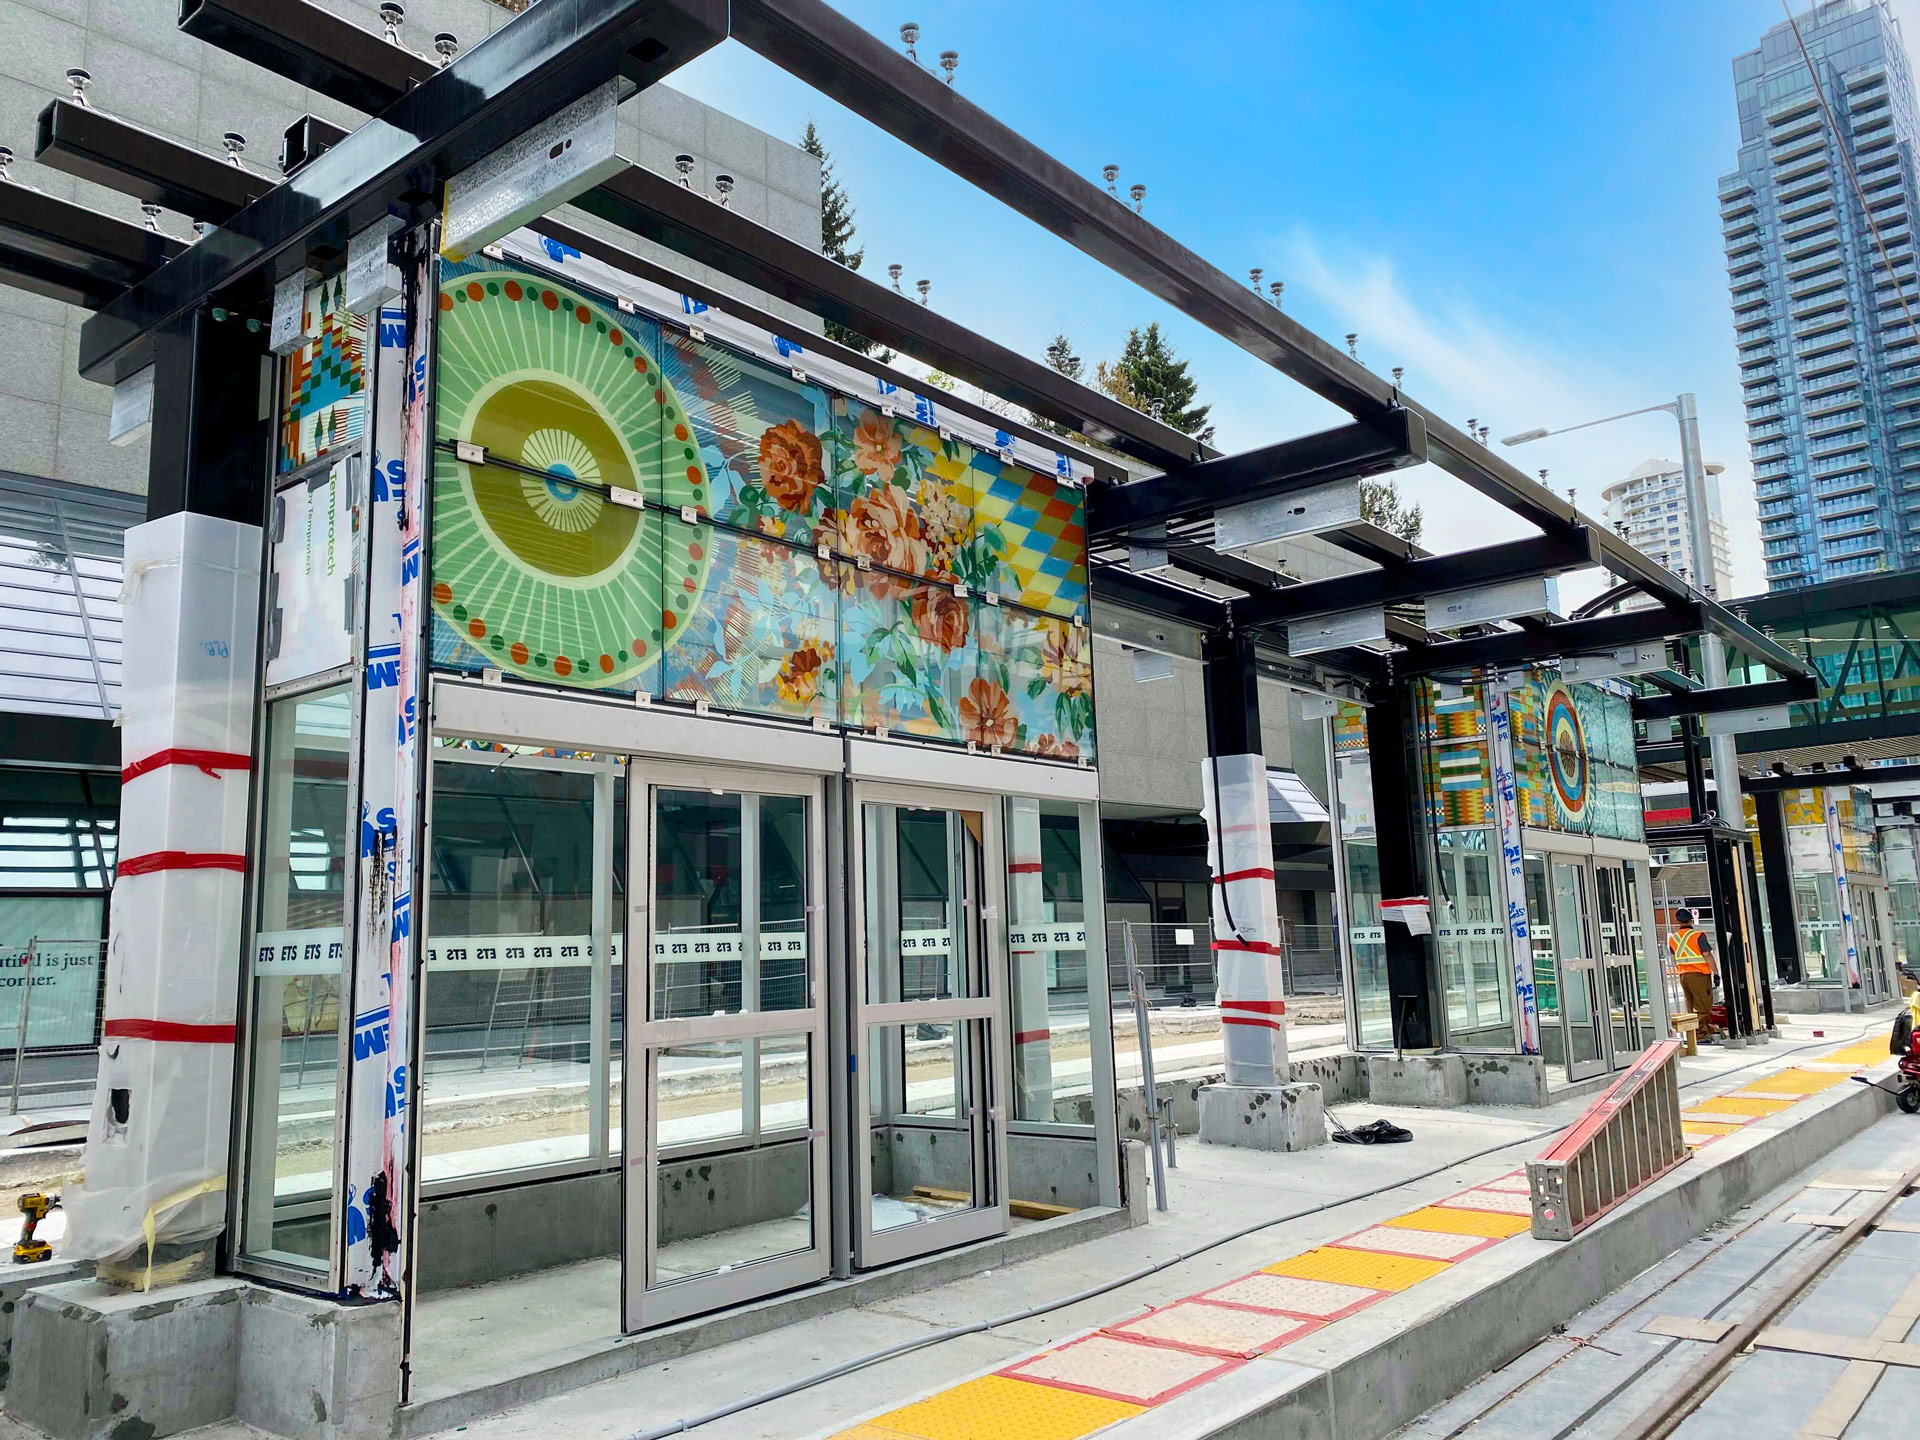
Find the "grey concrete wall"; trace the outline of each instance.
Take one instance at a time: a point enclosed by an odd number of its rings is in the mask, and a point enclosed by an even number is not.
[[[0,142],[15,150],[15,179],[139,224],[139,207],[133,199],[32,163],[36,117],[49,101],[67,93],[64,71],[81,65],[95,76],[90,98],[99,109],[218,155],[224,131],[245,134],[249,167],[277,178],[280,138],[286,126],[307,111],[349,128],[363,118],[349,109],[178,32],[176,0],[0,0]],[[79,379],[76,370],[80,310],[0,286],[0,470],[138,493],[146,484],[146,445],[112,446],[105,439],[110,391]],[[732,208],[790,238],[819,245],[819,166],[804,152],[665,87],[654,87],[623,106],[620,125],[621,153],[671,176],[676,152],[696,155],[695,183],[706,189],[717,171],[737,176]],[[514,17],[493,0],[408,0],[405,38],[415,50],[430,51],[434,33],[449,30],[469,47]],[[730,292],[741,293],[817,332],[791,308],[572,211],[568,218]],[[321,0],[368,30],[378,31],[377,6],[357,0]],[[183,239],[192,234],[187,216],[164,214],[162,228]]]
[[[1008,1138],[1008,1194],[1015,1199],[1082,1209],[1099,1203],[1097,1178],[1098,1142],[1093,1139],[1079,1140],[1055,1136],[1011,1134]]]

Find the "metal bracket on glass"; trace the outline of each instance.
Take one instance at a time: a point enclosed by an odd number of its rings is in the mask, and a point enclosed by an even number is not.
[[[1072,618],[1072,624],[1075,629],[1084,629],[1086,625],[1086,618],[1083,613],[1076,612]]]
[[[880,411],[883,417],[890,419],[896,415],[896,408],[890,403],[882,403],[880,407]]]
[[[485,257],[498,261],[504,261],[506,256],[503,248],[497,244],[490,244],[482,247],[482,253]]]
[[[652,698],[649,692],[643,690],[635,693],[634,702],[637,706],[644,708],[650,706],[652,702]]]
[[[864,555],[860,555],[855,558],[856,568],[862,572],[870,572],[873,568],[870,558]]]
[[[970,740],[966,742],[966,753],[973,755],[980,753],[978,743]]]
[[[831,730],[831,722],[824,716],[815,716],[812,720],[812,727],[816,732],[827,733]]]
[[[631,315],[637,313],[637,306],[635,301],[626,296],[616,296],[616,306],[620,313]]]
[[[500,688],[504,681],[504,671],[494,667],[484,667],[481,673],[481,679],[483,686],[494,688]]]
[[[710,714],[712,704],[706,699],[695,699],[694,704],[694,713],[698,716],[704,717]]]
[[[938,428],[938,438],[944,442],[952,439],[952,434],[950,430],[943,426]]]
[[[683,522],[690,525],[696,525],[700,523],[700,512],[698,506],[690,504],[680,506],[680,516]]]
[[[983,598],[986,604],[997,608],[1000,604],[1000,597],[997,593],[989,591],[990,592],[983,592]]]
[[[703,326],[696,324],[689,325],[689,332],[690,338],[696,341],[704,341],[706,338],[706,333]]]
[[[889,734],[888,727],[884,726],[876,726],[873,730],[873,736],[876,740],[885,741]]]
[[[464,440],[455,440],[455,451],[457,461],[464,464],[483,466],[487,464],[487,450],[482,444]]]
[[[803,367],[795,366],[791,368],[792,378],[796,381],[805,383],[807,377],[807,373]]]
[[[608,497],[614,505],[637,510],[644,510],[646,506],[645,497],[641,492],[620,486],[609,486]]]
[[[817,546],[816,553],[819,560],[829,562],[832,558],[832,549],[830,543],[822,540]]]
[[[963,582],[956,582],[953,588],[953,594],[956,599],[966,599],[970,593],[969,587]]]

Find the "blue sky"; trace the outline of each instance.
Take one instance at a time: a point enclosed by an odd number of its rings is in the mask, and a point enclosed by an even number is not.
[[[1361,358],[1380,371],[1403,364],[1409,393],[1459,424],[1476,417],[1498,437],[1538,425],[1567,425],[1697,392],[1708,459],[1719,461],[1740,594],[1763,589],[1714,189],[1736,156],[1731,60],[1783,17],[1777,0],[1468,0],[1361,4],[1327,0],[1201,5],[1015,0],[837,0],[844,13],[889,39],[906,19],[922,25],[921,58],[958,49],[957,84],[974,100],[1092,179],[1108,161],[1121,165],[1120,188],[1143,181],[1149,218],[1234,276],[1257,264],[1286,284],[1286,308],[1332,341],[1357,330]],[[1063,329],[1088,362],[1117,352],[1129,326],[1159,319],[1212,402],[1223,448],[1251,447],[1345,418],[1262,365],[739,46],[728,45],[679,72],[672,84],[789,139],[813,118],[856,205],[867,271],[882,279],[889,261],[931,281],[933,306],[1034,357]],[[1658,414],[1506,452],[1598,514],[1601,488],[1647,457],[1678,453],[1672,423]],[[1439,471],[1421,470],[1404,482],[1427,511],[1429,549],[1452,550],[1523,532],[1500,511]]]

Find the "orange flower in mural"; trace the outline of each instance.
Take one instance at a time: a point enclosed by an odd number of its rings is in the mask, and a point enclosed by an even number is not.
[[[958,703],[958,713],[967,739],[983,747],[1011,747],[1017,742],[1018,727],[1011,699],[1004,689],[983,677],[973,679],[966,695]]]
[[[796,421],[788,420],[767,429],[760,438],[759,459],[761,482],[768,496],[789,513],[804,514],[808,512],[816,489],[823,483],[822,446],[818,437],[805,429]]]
[[[1035,739],[1031,748],[1033,753],[1039,756],[1071,760],[1078,758],[1080,751],[1076,743],[1070,740],[1058,739],[1051,734],[1042,734]]]
[[[862,413],[854,434],[855,464],[861,472],[871,477],[888,478],[903,459],[902,442],[891,423],[876,411],[867,410]]]
[[[1087,693],[1091,686],[1091,671],[1081,631],[1064,626],[1048,626],[1040,659],[1041,674],[1050,687],[1061,695],[1070,696]]]
[[[923,573],[927,552],[919,520],[900,490],[891,485],[883,485],[854,500],[839,520],[840,548],[854,556],[863,556],[873,563],[911,574]],[[874,575],[867,582],[869,589],[879,598],[899,598],[908,593],[911,584],[888,576]]]
[[[818,697],[826,663],[834,657],[834,646],[809,636],[800,646],[790,653],[776,675],[776,687],[782,700],[790,704],[803,706],[810,704]]]
[[[950,591],[930,586],[917,588],[913,596],[910,609],[913,622],[922,639],[950,653],[967,643],[970,627],[969,605]]]

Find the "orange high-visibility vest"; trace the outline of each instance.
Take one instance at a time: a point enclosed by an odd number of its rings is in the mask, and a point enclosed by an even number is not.
[[[1701,951],[1702,931],[1695,926],[1670,933],[1668,940],[1669,950],[1676,963],[1676,970],[1681,973],[1712,974],[1712,963]]]

